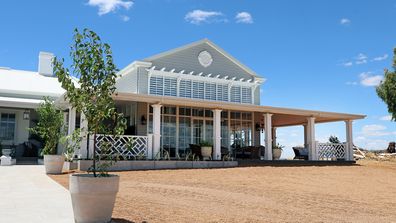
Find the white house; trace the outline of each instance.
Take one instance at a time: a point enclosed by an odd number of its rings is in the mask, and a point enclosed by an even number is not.
[[[153,158],[162,151],[167,151],[171,157],[184,156],[193,144],[198,144],[204,140],[213,143],[213,159],[220,159],[226,152],[235,155],[241,151],[248,151],[268,160],[272,160],[272,146],[276,140],[276,129],[281,127],[303,125],[304,129],[304,141],[310,160],[334,158],[348,160],[353,160],[352,149],[353,145],[352,126],[353,120],[362,119],[365,115],[360,115],[267,106],[260,105],[260,87],[266,80],[241,63],[222,49],[207,39],[199,41],[132,63],[120,71],[116,85],[118,93],[114,97],[118,111],[123,112],[128,121],[125,135],[115,139],[110,136],[97,136],[97,142],[108,141],[113,142],[113,152],[131,159],[142,154],[149,158]],[[16,143],[23,142],[29,135],[23,129],[30,121],[22,119],[23,113],[28,110],[32,114],[32,110],[44,95],[59,97],[57,102],[65,108],[70,133],[79,125],[86,126],[83,114],[78,114],[60,97],[63,92],[55,78],[40,73],[40,67],[38,72],[26,72],[2,69],[0,73],[0,89],[1,95],[0,108],[4,108],[4,122],[2,112],[2,137],[7,136]],[[347,143],[336,145],[315,142],[315,123],[336,122],[345,122]],[[88,143],[84,141],[78,154],[83,158],[92,156],[93,141],[91,137]],[[36,86],[24,83],[22,87],[18,84],[22,81],[13,81],[13,75],[25,78],[24,73],[30,78],[28,82]],[[2,95],[5,87],[12,88],[8,90],[21,94]],[[132,139],[133,149],[127,149],[126,143]],[[264,144],[260,148],[261,137],[265,137]],[[8,114],[17,114],[14,119]],[[24,89],[31,92],[22,94]],[[3,80],[13,84],[3,84]],[[18,122],[24,123],[20,129]]]
[[[21,144],[29,140],[29,133],[28,128],[33,127],[37,121],[37,115],[35,110],[42,101],[45,96],[55,99],[59,97],[65,92],[62,88],[56,77],[52,75],[51,59],[53,58],[53,54],[44,52],[40,52],[39,57],[38,72],[17,70],[4,67],[0,67],[0,139],[3,148],[14,148],[17,157],[30,156],[37,156],[37,150],[34,154],[27,154]]]

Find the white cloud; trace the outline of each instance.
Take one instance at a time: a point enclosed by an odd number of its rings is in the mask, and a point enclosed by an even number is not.
[[[353,65],[353,62],[350,61],[342,63],[343,66],[348,67]]]
[[[371,60],[373,61],[380,61],[384,60],[388,58],[388,54],[384,54],[383,56],[376,57]]]
[[[355,58],[356,60],[356,62],[354,63],[359,64],[363,64],[367,63],[367,60],[368,58],[365,54],[361,53]]]
[[[198,10],[194,10],[192,11],[187,13],[185,17],[185,20],[190,23],[198,25],[204,23],[223,22],[227,21],[225,20],[227,19],[221,18],[225,15],[223,13],[215,11],[208,11]]]
[[[392,117],[391,115],[388,115],[380,117],[380,120],[385,121],[391,121]]]
[[[344,84],[351,85],[355,85],[359,84],[355,81],[351,82],[347,82]]]
[[[343,25],[347,25],[351,24],[351,20],[347,18],[343,18],[340,20],[340,24]]]
[[[123,8],[127,10],[131,7],[132,7],[133,3],[132,1],[124,0],[89,0],[88,3],[88,5],[96,7],[100,8],[99,9],[98,14],[101,15],[107,14],[108,13],[113,12],[120,8]]]
[[[253,19],[250,13],[246,12],[239,12],[235,17],[237,23],[244,23],[249,24],[253,23]]]
[[[372,73],[370,72],[364,72],[359,75],[360,80],[360,84],[364,86],[378,86],[383,79],[383,76],[381,75],[372,75]]]
[[[362,128],[362,132],[361,132],[363,137],[376,136],[381,136],[396,135],[396,132],[385,131],[387,130],[387,127],[383,125],[373,124],[369,125],[364,125]]]
[[[130,17],[125,15],[121,15],[120,17],[122,21],[126,22],[130,20]]]

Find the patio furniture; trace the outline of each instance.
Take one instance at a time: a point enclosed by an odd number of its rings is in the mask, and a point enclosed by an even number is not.
[[[302,147],[294,147],[292,148],[295,154],[294,160],[295,159],[299,159],[308,160],[308,150],[306,148]]]
[[[261,147],[263,146],[247,146],[245,147],[239,148],[235,150],[235,156],[236,158],[245,159],[260,159],[262,151],[265,150]]]
[[[0,157],[1,162],[1,166],[8,166],[12,165],[12,158],[10,156],[6,156],[4,155]]]
[[[191,153],[194,154],[195,154],[196,157],[199,157],[200,161],[203,158],[201,152],[201,146],[194,144],[189,144]]]

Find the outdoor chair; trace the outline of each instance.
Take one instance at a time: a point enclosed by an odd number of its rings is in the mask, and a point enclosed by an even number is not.
[[[195,157],[199,157],[200,161],[203,158],[201,152],[201,146],[194,144],[189,144],[190,150],[192,154],[195,154]]]
[[[300,153],[300,149],[298,149],[294,147],[293,146],[293,150],[295,154],[295,157],[292,159],[299,159],[308,160],[308,156],[304,154],[302,154]]]

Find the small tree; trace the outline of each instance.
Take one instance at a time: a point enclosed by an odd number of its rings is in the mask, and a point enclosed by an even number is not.
[[[341,143],[337,136],[335,136],[331,135],[329,138],[329,142],[332,143],[337,144]]]
[[[376,89],[377,95],[387,104],[388,110],[388,111],[391,115],[393,121],[396,121],[396,47],[394,50],[393,66],[393,70],[392,72],[386,69],[385,70],[384,79]]]
[[[70,70],[64,67],[64,59],[59,60],[55,57],[54,62],[54,72],[58,78],[66,92],[66,98],[73,107],[78,111],[84,114],[88,123],[88,133],[94,135],[94,149],[92,171],[96,178],[97,168],[96,160],[100,158],[100,154],[97,154],[96,141],[96,137],[97,133],[118,135],[123,133],[126,123],[122,114],[116,112],[115,104],[112,97],[115,93],[115,84],[117,76],[117,69],[113,62],[112,52],[110,46],[102,41],[96,33],[88,29],[84,29],[81,34],[76,28],[74,31],[74,42],[71,48],[70,54],[72,61]],[[107,175],[106,169],[99,167],[100,173],[99,177]],[[78,86],[77,84],[74,77],[78,78]],[[105,144],[104,147],[109,147]],[[112,161],[110,156],[110,162]]]
[[[51,155],[56,154],[56,148],[59,140],[62,136],[62,132],[61,130],[63,126],[63,115],[61,111],[56,108],[53,101],[51,101],[47,96],[37,109],[38,117],[38,121],[37,125],[33,128],[29,129],[32,133],[36,134],[41,137],[44,141],[44,146],[41,152],[43,156],[44,155]]]

